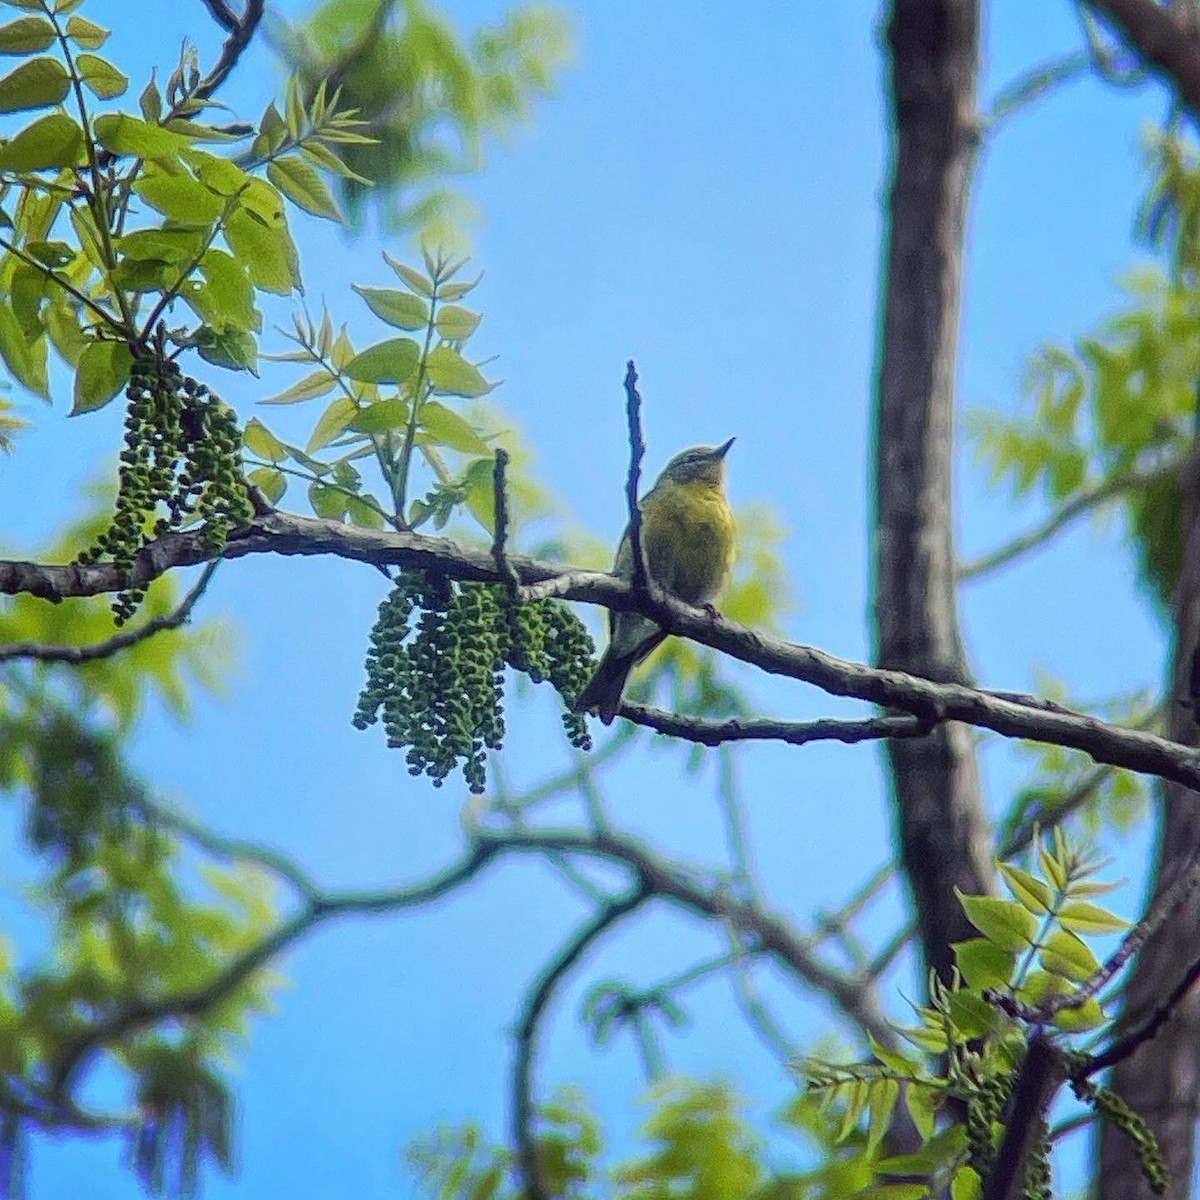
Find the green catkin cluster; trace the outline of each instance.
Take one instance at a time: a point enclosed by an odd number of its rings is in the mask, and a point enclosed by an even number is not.
[[[1050,1155],[1051,1149],[1049,1124],[1042,1118],[1039,1122],[1038,1137],[1029,1155],[1022,1195],[1025,1200],[1053,1200],[1052,1185],[1053,1181]]]
[[[1071,1086],[1076,1097],[1088,1105],[1098,1114],[1118,1128],[1133,1144],[1144,1176],[1151,1190],[1157,1195],[1163,1194],[1169,1185],[1169,1174],[1157,1139],[1142,1116],[1136,1112],[1116,1093],[1109,1089],[1081,1079],[1072,1081]]]
[[[214,556],[220,553],[231,530],[252,518],[253,510],[240,466],[241,437],[234,413],[204,385],[184,376],[174,361],[155,355],[134,360],[128,387],[124,447],[121,451],[117,501],[112,523],[93,546],[78,557],[79,563],[91,563],[108,556],[121,571],[130,572],[149,534],[156,537],[181,526],[192,513],[202,520],[205,546]],[[127,588],[116,595],[113,607],[117,625],[128,621],[145,595],[141,588]]]
[[[552,600],[520,605],[502,586],[479,583],[456,583],[420,572],[402,573],[380,607],[366,659],[367,682],[360,696],[353,723],[361,730],[382,719],[389,747],[406,747],[410,774],[427,774],[438,787],[459,763],[471,792],[483,793],[487,750],[500,748],[504,736],[503,671],[507,664],[538,682],[548,679],[570,705],[587,680],[593,649],[589,634],[565,606]],[[584,718],[568,711],[563,718],[571,743],[579,748],[591,748]]]
[[[970,1164],[982,1179],[986,1180],[991,1174],[996,1158],[995,1124],[1007,1100],[1015,1078],[1011,1072],[983,1077],[967,1100],[966,1125]]]

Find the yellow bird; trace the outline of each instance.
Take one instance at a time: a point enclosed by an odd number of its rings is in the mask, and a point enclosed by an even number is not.
[[[735,524],[725,493],[725,457],[735,439],[731,438],[718,447],[691,447],[672,458],[640,505],[642,514],[641,539],[648,573],[655,582],[680,599],[695,606],[707,605],[722,591],[734,558]],[[668,635],[652,620],[634,612],[609,612],[609,645],[575,705],[576,712],[596,712],[605,724],[610,724],[619,709],[628,676]],[[614,562],[613,574],[628,581],[633,575],[633,556],[627,527]]]

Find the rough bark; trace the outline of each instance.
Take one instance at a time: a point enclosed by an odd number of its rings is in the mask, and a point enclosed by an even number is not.
[[[873,604],[877,663],[947,682],[966,682],[967,671],[958,622],[952,531],[953,407],[967,197],[978,140],[976,104],[980,17],[979,0],[893,0],[887,31],[893,124],[884,296],[875,420],[875,526]],[[951,942],[972,936],[953,889],[980,893],[992,876],[971,730],[949,723],[926,738],[888,743],[888,758],[902,864],[913,896],[925,959],[945,978],[952,964]]]
[[[1196,1125],[1200,1115],[1200,998],[1194,988],[1158,1036],[1113,1070],[1112,1085],[1150,1124],[1160,1141],[1171,1177],[1169,1200],[1185,1200],[1193,1194]],[[1121,1016],[1121,1026],[1132,1029],[1162,1004],[1200,952],[1200,895],[1194,894],[1138,955]],[[1200,622],[1200,482],[1194,469],[1185,473],[1184,556],[1175,609],[1175,630],[1169,695],[1173,700],[1189,695],[1191,663]],[[1200,849],[1200,796],[1179,783],[1159,784],[1159,832],[1153,894],[1159,895],[1193,864]],[[1148,1200],[1153,1195],[1143,1178],[1128,1140],[1106,1124],[1100,1131],[1100,1169],[1096,1191],[1100,1200]],[[1172,740],[1200,747],[1200,730],[1195,709],[1171,702],[1168,724]]]

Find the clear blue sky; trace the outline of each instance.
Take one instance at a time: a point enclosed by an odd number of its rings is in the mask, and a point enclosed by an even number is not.
[[[886,142],[877,3],[792,5],[610,0],[576,6],[577,62],[534,121],[464,186],[485,215],[474,236],[484,322],[473,348],[499,357],[500,402],[536,449],[535,471],[581,527],[614,543],[623,522],[620,488],[627,456],[620,388],[626,358],[641,366],[651,472],[679,447],[738,435],[730,463],[734,503],[768,503],[788,533],[784,551],[798,602],[787,633],[849,658],[866,654],[868,432]],[[523,987],[583,914],[542,868],[505,864],[432,912],[324,929],[286,959],[277,1015],[256,1021],[234,1080],[242,1102],[239,1177],[207,1180],[205,1195],[374,1200],[413,1194],[400,1157],[407,1140],[439,1123],[477,1119],[503,1131],[511,1023]],[[136,737],[133,758],[166,793],[224,831],[281,844],[330,887],[418,879],[455,855],[464,788],[413,782],[379,736],[350,729],[366,632],[382,590],[379,575],[348,563],[257,559],[224,569],[204,604],[242,631],[228,697],[202,701],[187,728],[153,714]],[[1015,408],[1023,359],[1043,338],[1070,338],[1114,308],[1119,275],[1135,261],[1128,231],[1140,184],[1142,126],[1164,112],[1158,89],[1119,93],[1088,79],[1013,119],[983,155],[972,210],[960,385],[963,407]],[[1136,593],[1117,535],[1081,527],[1018,568],[964,593],[969,647],[980,679],[993,687],[1032,688],[1036,669],[1069,679],[1082,697],[1158,681],[1164,638]],[[771,902],[798,918],[833,905],[888,854],[889,819],[875,749],[812,746],[799,751],[758,747],[738,756],[759,863]],[[620,1139],[636,1120],[637,1062],[627,1043],[593,1052],[572,1017],[583,984],[617,974],[647,984],[720,942],[680,916],[658,910],[636,930],[606,942],[557,1007],[538,1086],[577,1081],[595,1095]],[[30,547],[76,508],[79,487],[111,461],[120,413],[67,422],[65,390],[0,469],[4,539]],[[716,855],[720,832],[708,774],[685,778],[679,752],[645,747],[612,781],[613,808],[636,829],[699,860]],[[741,1026],[725,988],[698,992],[695,1024],[667,1044],[681,1071],[730,1076],[764,1109],[785,1099],[791,1086]],[[211,57],[216,44],[199,3],[91,0],[84,11],[117,30],[109,48],[139,86],[150,63],[167,75],[186,33]],[[388,282],[377,239],[350,240],[296,215],[310,304],[353,322],[362,342],[379,336],[348,285]],[[1080,41],[1070,0],[990,6],[983,94]],[[67,1142],[36,1147],[30,1194],[115,1200],[140,1194],[113,1147]],[[1039,508],[988,495],[964,448],[959,483],[961,551],[979,553],[1037,519]],[[508,771],[518,783],[565,759],[549,705],[514,707]],[[269,56],[253,50],[223,99],[252,117],[280,81]],[[807,689],[747,680],[765,710],[798,718],[836,711],[830,700]],[[822,1009],[788,1001],[781,1008],[795,1037],[812,1043],[833,1027]],[[292,378],[220,381],[241,412]],[[1020,770],[996,753],[987,757],[990,802],[999,809]],[[463,30],[502,11],[492,0],[445,0]],[[876,919],[881,932],[897,919],[894,905]]]

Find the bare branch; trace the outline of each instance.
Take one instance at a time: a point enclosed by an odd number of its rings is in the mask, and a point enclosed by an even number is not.
[[[513,1134],[526,1195],[532,1200],[549,1200],[550,1194],[541,1173],[534,1124],[536,1114],[532,1076],[537,1033],[545,1010],[562,980],[593,942],[622,918],[633,912],[648,899],[649,893],[640,885],[624,897],[607,904],[569,940],[544,970],[526,1000],[516,1034],[516,1053],[512,1078]]]
[[[930,723],[960,722],[993,730],[1007,737],[1023,738],[1083,751],[1095,761],[1147,773],[1200,791],[1200,754],[1186,746],[1143,732],[1128,729],[1048,703],[842,660],[817,649],[778,639],[690,606],[665,593],[639,594],[628,582],[604,573],[566,570],[558,564],[510,554],[508,559],[524,586],[554,580],[556,593],[573,600],[643,613],[668,630],[774,674],[809,683],[833,695],[854,697],[885,709],[900,710]],[[361,528],[273,511],[232,534],[222,554],[226,559],[271,552],[287,555],[331,555],[366,563],[436,571],[452,578],[501,582],[489,550],[415,533]],[[53,600],[140,587],[172,568],[208,560],[201,531],[165,535],[143,548],[128,575],[111,563],[57,566],[0,560],[0,594],[26,593]]]
[[[1091,1076],[1099,1073],[1130,1057],[1140,1046],[1154,1038],[1167,1023],[1200,977],[1200,959],[1196,959],[1191,964],[1169,996],[1142,1025],[1115,1041],[1103,1051],[1092,1056],[1083,1072],[1083,1076]]]
[[[377,915],[430,903],[476,875],[503,847],[496,842],[477,842],[458,863],[423,882],[403,888],[374,891],[352,892],[311,899],[299,912],[247,951],[224,966],[208,983],[184,994],[155,999],[129,1001],[112,1016],[95,1024],[66,1045],[54,1071],[50,1093],[58,1100],[65,1098],[84,1063],[107,1044],[167,1019],[179,1020],[200,1015],[231,994],[252,975],[323,922],[348,915]]]
[[[1089,8],[1106,19],[1128,45],[1135,50],[1150,69],[1174,86],[1182,103],[1195,114],[1200,114],[1200,30],[1192,6],[1185,4],[1162,5],[1156,0],[1086,0]]]
[[[206,566],[199,579],[177,608],[170,614],[153,618],[135,629],[125,630],[97,644],[80,646],[64,645],[50,645],[34,642],[0,645],[0,662],[22,659],[30,659],[43,662],[60,662],[75,665],[107,658],[144,641],[160,632],[178,628],[186,623],[195,605],[203,594],[219,563],[210,561]]]
[[[640,471],[645,452],[641,421],[641,409],[642,399],[637,387],[638,376],[634,360],[629,359],[624,384],[627,400],[627,414],[630,451],[630,462],[626,488],[626,499],[629,516],[628,533],[632,557],[632,585],[635,590],[646,590],[648,583],[648,573],[641,536],[642,526],[642,515],[639,501]]]
[[[649,728],[660,734],[708,746],[717,746],[727,742],[766,740],[781,741],[791,745],[803,745],[813,741],[834,740],[849,744],[886,738],[925,736],[933,726],[930,721],[914,716],[884,716],[861,720],[824,719],[807,722],[791,722],[763,718],[755,719],[732,718],[720,721],[674,713],[631,702],[623,702],[618,714],[634,723]]]
[[[223,0],[203,0],[214,20],[224,28],[228,34],[217,61],[212,69],[191,93],[192,98],[208,100],[221,86],[236,67],[242,55],[252,40],[263,18],[266,0],[247,0],[245,11],[239,19]]]
[[[509,523],[506,471],[511,457],[504,448],[496,448],[493,472],[494,529],[492,555],[496,569],[511,593],[517,594],[520,584],[518,576],[508,561],[506,546]]]
[[[1179,459],[1152,468],[1121,474],[1086,489],[1062,505],[1041,524],[977,559],[959,564],[957,578],[964,583],[984,576],[1046,543],[1076,519],[1098,508],[1116,497],[1178,473],[1183,463]]]
[[[1025,1170],[1032,1150],[1044,1125],[1047,1110],[1057,1088],[1065,1076],[1063,1057],[1046,1038],[1040,1034],[1032,1038],[1015,1084],[1009,1107],[1010,1114],[998,1152],[995,1165],[983,1188],[983,1200],[1017,1200],[1024,1194]]]
[[[135,800],[133,805],[150,822],[169,830],[193,843],[211,854],[227,860],[247,863],[265,870],[287,883],[306,899],[314,902],[319,900],[322,892],[308,874],[291,858],[268,846],[222,835],[213,831],[181,814],[142,796]]]
[[[981,120],[989,133],[994,132],[999,125],[1062,84],[1076,80],[1090,71],[1093,65],[1093,55],[1088,50],[1070,52],[1032,69],[1003,87],[994,98],[990,109]]]

